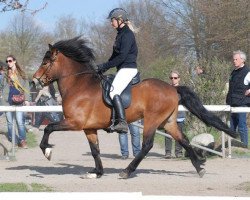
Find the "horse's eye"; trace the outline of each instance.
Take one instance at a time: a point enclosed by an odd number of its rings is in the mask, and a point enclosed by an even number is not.
[[[42,64],[44,66],[48,64],[48,61],[43,61]]]

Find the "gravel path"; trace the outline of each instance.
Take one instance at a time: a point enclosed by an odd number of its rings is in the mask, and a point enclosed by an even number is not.
[[[87,140],[83,132],[56,132],[51,134],[50,143],[55,145],[53,149],[52,159],[49,161],[44,157],[39,147],[27,149],[18,149],[16,153],[16,161],[12,161],[0,160],[0,182],[5,183],[9,182],[13,183],[17,182],[32,183],[39,183],[52,187],[54,191],[65,192],[140,192],[144,195],[168,195],[201,196],[239,196],[250,197],[250,161],[248,158],[234,159],[228,159],[216,158],[208,160],[205,167],[207,172],[203,178],[199,178],[194,168],[191,164],[190,160],[167,160],[162,158],[164,151],[160,146],[155,145],[146,159],[144,159],[130,179],[125,180],[117,178],[119,174],[132,160],[132,156],[126,160],[121,160],[120,155],[118,137],[116,133],[108,134],[103,131],[99,131],[99,136],[102,162],[104,167],[105,173],[100,179],[81,179],[84,174],[94,167],[94,162],[92,158]],[[36,133],[37,139],[40,143],[42,131]],[[248,183],[248,190],[244,189]]]

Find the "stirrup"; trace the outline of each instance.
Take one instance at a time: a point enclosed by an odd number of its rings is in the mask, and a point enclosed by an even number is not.
[[[115,126],[114,124],[112,128],[115,130],[113,131],[116,131],[118,133],[127,133],[128,131],[128,125],[126,121],[122,120],[123,121],[119,121]]]
[[[103,129],[104,130],[108,133],[112,133],[116,131],[114,128],[114,124],[113,124],[107,128]]]

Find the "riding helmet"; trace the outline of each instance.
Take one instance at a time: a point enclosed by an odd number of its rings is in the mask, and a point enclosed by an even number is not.
[[[128,19],[128,15],[126,11],[124,9],[120,8],[116,8],[112,10],[111,10],[107,18],[108,19],[113,19],[111,18],[119,19],[123,19],[125,21],[129,20]]]

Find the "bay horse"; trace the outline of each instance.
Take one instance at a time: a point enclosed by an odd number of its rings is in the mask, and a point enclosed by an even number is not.
[[[49,136],[53,131],[84,130],[95,162],[95,167],[91,171],[87,173],[89,178],[98,178],[102,176],[104,171],[101,159],[97,131],[99,129],[107,129],[111,124],[111,108],[105,103],[102,97],[101,75],[97,73],[94,65],[95,57],[93,50],[87,44],[86,40],[76,37],[72,39],[58,41],[53,45],[49,44],[49,49],[46,53],[40,66],[33,76],[33,81],[36,86],[45,86],[56,81],[62,98],[63,113],[65,117],[62,121],[49,124],[45,127],[43,136],[40,145],[41,150],[47,159],[51,160],[52,147],[49,143]],[[232,137],[236,138],[236,133],[232,130],[218,117],[204,107],[196,94],[187,87],[184,86],[174,87],[163,81],[153,78],[149,78],[132,87],[131,96],[131,105],[127,108],[125,112],[128,124],[139,119],[144,119],[143,137],[142,148],[140,152],[124,170],[119,174],[120,178],[126,179],[134,172],[140,163],[153,146],[155,132],[157,128],[164,128],[188,153],[192,163],[201,178],[206,172],[202,165],[206,162],[199,157],[192,147],[187,137],[182,135],[178,128],[176,120],[178,111],[179,93],[180,97],[180,103],[201,120],[208,125],[223,131]]]

